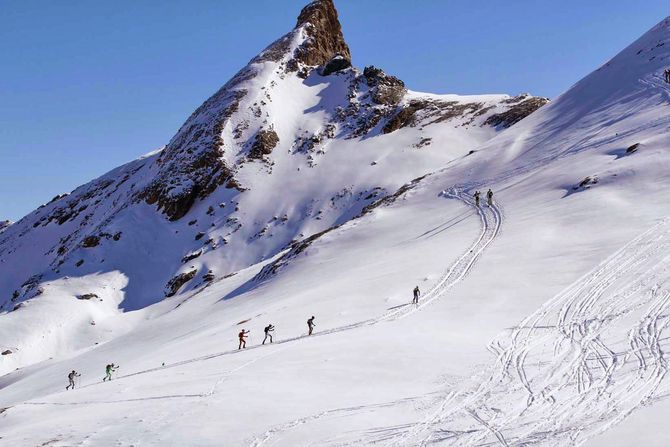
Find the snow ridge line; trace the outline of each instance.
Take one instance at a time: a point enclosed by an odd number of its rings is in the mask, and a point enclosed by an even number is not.
[[[485,379],[473,388],[446,397],[438,412],[395,439],[390,445],[424,445],[431,444],[467,446],[484,445],[526,445],[538,443],[551,446],[578,445],[610,428],[656,396],[667,376],[668,366],[664,354],[670,341],[662,339],[661,334],[670,324],[670,256],[665,255],[670,249],[670,220],[665,220],[632,241],[524,320],[508,335],[502,334],[491,345],[498,358]]]

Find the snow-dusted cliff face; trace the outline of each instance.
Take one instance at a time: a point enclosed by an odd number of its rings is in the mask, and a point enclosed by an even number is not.
[[[7,313],[23,305],[22,312],[28,312],[33,300],[62,277],[84,277],[112,272],[127,282],[119,304],[125,310],[139,309],[177,292],[191,289],[274,256],[299,241],[357,216],[365,207],[395,192],[400,186],[463,155],[545,103],[545,99],[528,96],[487,95],[483,96],[430,95],[407,91],[402,81],[372,66],[360,71],[349,64],[351,57],[331,1],[319,0],[302,9],[295,28],[264,50],[192,114],[164,148],[118,168],[37,209],[2,233],[0,240],[0,309]]]

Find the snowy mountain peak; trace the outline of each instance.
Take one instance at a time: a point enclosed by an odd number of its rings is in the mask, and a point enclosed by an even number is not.
[[[325,64],[338,55],[351,62],[351,56],[349,48],[344,39],[337,13],[332,0],[317,0],[304,7],[297,20],[296,29],[302,28],[308,38],[296,50],[294,54],[295,59],[307,65],[313,66]]]
[[[70,331],[91,331],[90,320],[102,310],[97,304],[83,307],[76,297],[97,294],[103,301],[107,313],[149,308],[160,301],[196,292],[243,270],[268,265],[269,274],[257,276],[243,287],[251,289],[278,276],[317,239],[377,208],[393,202],[418,179],[458,159],[467,157],[485,142],[548,102],[529,95],[438,95],[410,91],[402,80],[371,64],[361,70],[350,65],[350,56],[332,0],[317,0],[302,9],[295,28],[263,50],[222,87],[194,111],[164,147],[117,168],[67,194],[58,196],[0,233],[0,312],[20,327],[47,306],[66,309],[41,328],[32,324],[37,339],[57,327]],[[61,348],[48,342],[41,351],[23,351],[13,356],[4,368],[12,368],[41,360]],[[23,345],[16,334],[4,342]]]

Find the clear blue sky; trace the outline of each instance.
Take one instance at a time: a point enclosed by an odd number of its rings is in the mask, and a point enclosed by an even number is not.
[[[69,191],[114,167],[165,144],[194,109],[269,43],[291,29],[305,0],[248,0],[243,2],[212,0],[132,0],[100,1],[0,0],[0,218],[16,220],[60,192]],[[335,0],[356,67],[374,64],[403,79],[410,89],[442,93],[529,93],[555,97],[669,14],[666,1],[579,0],[542,1],[458,0],[429,1],[373,0]]]

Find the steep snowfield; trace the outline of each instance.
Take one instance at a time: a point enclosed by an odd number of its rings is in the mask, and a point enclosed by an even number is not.
[[[81,247],[89,227],[63,257],[42,254],[82,223],[76,220],[30,228],[59,206],[57,201],[2,232],[2,288],[11,294],[20,275],[50,272],[21,288],[20,309],[0,315],[3,348],[15,351],[2,357],[0,388],[0,443],[4,445],[389,445],[632,445],[667,445],[670,434],[659,422],[651,432],[645,425],[668,414],[667,333],[670,303],[670,230],[668,127],[670,91],[662,78],[670,48],[670,20],[665,20],[562,96],[501,134],[485,121],[510,107],[509,96],[453,97],[407,92],[364,136],[339,120],[334,137],[317,140],[321,151],[294,152],[294,138],[303,131],[317,135],[348,100],[348,89],[362,73],[349,68],[327,77],[318,75],[274,77],[276,67],[245,82],[260,82],[248,92],[274,84],[267,110],[280,142],[264,160],[240,162],[229,149],[223,156],[241,188],[220,188],[193,203],[183,218],[170,222],[149,203],[126,201],[134,189],[161,179],[170,147],[120,168],[60,200],[71,200],[113,179],[116,192],[98,204],[92,221],[109,236],[93,247]],[[167,279],[194,269],[198,276],[172,296],[163,297]],[[384,135],[382,130],[402,110],[417,108],[413,122]],[[470,194],[492,187],[496,205],[475,207]],[[462,109],[440,122],[433,122],[450,102],[484,105]],[[74,368],[82,373],[79,390],[65,391],[66,373]],[[114,382],[101,383],[105,363],[121,365]],[[247,350],[237,351],[237,332],[251,328]],[[275,324],[274,343],[261,346],[263,326]],[[190,171],[171,194],[202,179]],[[180,263],[211,238],[216,247]],[[416,284],[424,291],[418,307],[408,304]],[[306,319],[316,315],[315,335],[306,337]],[[433,111],[416,99],[443,101]],[[227,122],[223,132],[256,115]],[[211,269],[214,279],[199,279]],[[424,137],[432,144],[416,148]],[[75,299],[94,292],[98,298]]]

